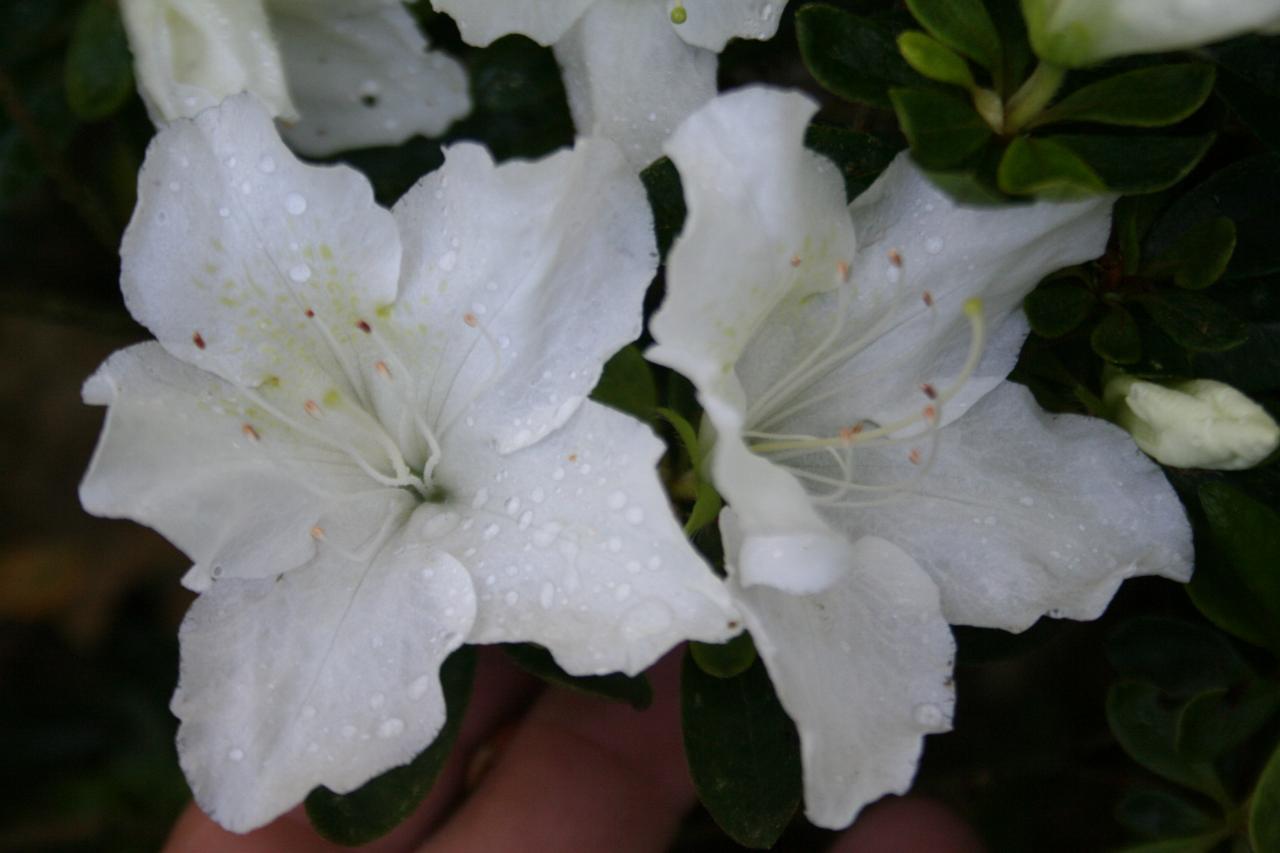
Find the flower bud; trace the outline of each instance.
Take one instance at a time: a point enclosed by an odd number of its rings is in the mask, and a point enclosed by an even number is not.
[[[1280,443],[1280,426],[1262,407],[1229,385],[1212,380],[1196,379],[1161,385],[1124,374],[1118,374],[1105,383],[1104,400],[1111,409],[1114,420],[1132,434],[1139,447],[1162,464],[1176,467],[1239,470],[1254,466],[1271,454]]]
[[[1033,46],[1040,57],[1059,65],[1078,67],[1116,56],[1177,50],[1220,40],[1255,30],[1280,28],[1280,9],[1273,0],[1133,0],[1022,0],[1022,6]]]

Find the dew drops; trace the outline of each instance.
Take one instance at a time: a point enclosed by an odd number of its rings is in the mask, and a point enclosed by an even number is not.
[[[770,19],[774,11],[774,7],[772,3],[767,3],[761,8],[760,15],[761,19],[766,21]]]
[[[610,509],[619,510],[623,508],[627,502],[627,497],[622,491],[614,491],[607,497],[607,504]]]
[[[637,506],[632,506],[625,511],[625,517],[628,522],[634,525],[638,525],[642,523],[644,519],[644,513],[643,509]]]
[[[931,703],[924,703],[916,706],[913,710],[913,718],[918,725],[927,729],[937,729],[945,723],[945,716],[941,708]]]
[[[403,733],[405,729],[405,724],[401,719],[392,717],[385,720],[380,724],[377,730],[378,736],[385,739],[395,737]]]
[[[544,609],[549,609],[554,605],[555,589],[554,585],[549,582],[545,582],[542,586],[539,598],[539,602]]]
[[[374,693],[369,699],[369,704],[372,709],[380,708],[385,702],[385,695],[381,693]]]
[[[412,699],[421,699],[428,691],[431,685],[431,676],[427,675],[422,675],[412,681],[408,687],[408,693]]]
[[[482,535],[485,540],[491,540],[497,536],[500,530],[499,526],[495,523],[490,523],[483,531]]]
[[[481,487],[476,493],[472,501],[472,507],[476,509],[482,508],[487,503],[489,495],[487,488]]]
[[[521,504],[520,498],[512,496],[504,504],[504,509],[508,515],[514,517],[519,511]]]
[[[285,199],[285,207],[289,214],[296,215],[300,215],[306,212],[308,207],[308,203],[304,196],[295,192],[290,192]]]
[[[1030,496],[1024,496],[1019,499],[1020,504],[1025,507],[1033,507],[1035,503],[1034,499]]]
[[[312,274],[311,268],[306,263],[300,263],[291,267],[289,271],[289,276],[294,282],[303,283],[307,281],[311,278]]]
[[[228,758],[234,762],[239,762],[243,760],[245,756],[244,750],[237,748],[233,748],[228,753]]]
[[[460,518],[456,513],[446,511],[433,514],[423,522],[420,529],[423,537],[429,539],[439,538],[453,531],[458,525]]]
[[[515,606],[519,600],[519,593],[514,590],[508,590],[504,596],[504,602],[509,606]]]
[[[177,192],[181,190],[181,185],[176,181],[172,181],[168,183],[168,189],[173,192]]]
[[[566,474],[564,468],[557,467],[552,473],[552,479],[555,481],[561,481],[565,478]]]
[[[349,724],[345,724],[340,730],[341,735],[345,738],[350,739],[356,735],[357,731],[356,726]]]
[[[632,590],[631,586],[628,584],[621,584],[615,591],[614,595],[616,600],[621,602],[630,597]]]
[[[532,511],[526,510],[520,517],[518,521],[518,527],[521,531],[527,529],[531,524],[533,517]]]
[[[623,544],[620,538],[615,536],[616,537],[610,537],[607,541],[606,546],[609,551],[613,553],[617,553],[621,551],[623,547]]]
[[[631,638],[642,638],[652,636],[668,629],[673,622],[673,614],[666,605],[658,601],[647,601],[633,607],[624,614],[621,621],[621,628],[625,635]]]
[[[545,490],[541,487],[537,487],[532,490],[530,497],[534,503],[542,503],[545,499]]]
[[[315,717],[317,713],[316,707],[309,705],[302,707],[301,716],[305,719],[311,719]]]
[[[265,174],[271,174],[275,172],[277,167],[275,159],[270,155],[263,155],[258,164],[259,170]]]
[[[555,540],[562,527],[556,522],[552,522],[545,525],[533,534],[533,542],[536,546],[545,548],[551,545]]]
[[[457,253],[451,250],[444,253],[439,259],[437,263],[439,268],[445,272],[450,272],[456,267],[457,259]]]
[[[931,237],[926,240],[925,245],[925,251],[931,255],[936,255],[942,252],[945,246],[944,240],[938,237]]]
[[[230,208],[224,207],[220,207],[218,210],[218,214],[220,218],[229,218],[231,214]]]

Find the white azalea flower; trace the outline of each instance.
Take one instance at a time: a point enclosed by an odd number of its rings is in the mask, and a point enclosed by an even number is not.
[[[436,136],[470,109],[466,75],[459,62],[427,49],[427,43],[401,0],[122,0],[121,7],[142,95],[156,123],[193,115],[239,92],[251,92],[289,125],[284,133],[295,149],[319,157],[346,148],[399,143],[418,133]]]
[[[1116,56],[1183,49],[1228,38],[1257,30],[1274,30],[1280,26],[1280,0],[1231,0],[1225,3],[1211,0],[1028,0],[1021,1],[1032,42],[1038,55],[1052,62],[1069,67],[1086,65]]]
[[[432,740],[444,719],[438,665],[461,642],[537,641],[570,673],[637,672],[685,637],[724,638],[732,612],[724,589],[683,539],[653,468],[663,446],[645,425],[586,399],[608,355],[639,333],[642,298],[657,261],[645,192],[611,142],[591,141],[537,163],[495,166],[480,146],[460,144],[390,212],[375,205],[366,179],[350,169],[302,166],[281,143],[265,111],[247,95],[161,130],[141,171],[138,208],[123,243],[123,289],[130,311],[159,338],[114,354],[85,385],[86,401],[111,407],[80,497],[89,511],[150,524],[180,546],[195,562],[186,583],[202,593],[183,623],[180,684],[173,701],[182,763],[200,806],[231,830],[247,830],[274,818],[321,784],[341,793],[412,757]]]
[[[950,727],[952,645],[946,622],[1023,630],[1044,613],[1075,618],[1095,618],[1124,577],[1151,572],[1185,580],[1190,572],[1190,534],[1181,506],[1160,472],[1117,427],[1099,420],[1042,413],[1024,388],[1005,382],[1027,329],[1018,311],[1022,298],[1045,273],[1099,255],[1108,236],[1109,200],[980,209],[956,206],[902,156],[846,212],[841,178],[832,164],[803,148],[803,131],[816,106],[802,96],[755,88],[720,97],[687,120],[666,146],[681,174],[690,215],[669,259],[666,303],[653,319],[651,359],[679,370],[694,382],[716,436],[711,468],[714,481],[732,508],[722,518],[731,587],[787,710],[801,731],[808,816],[823,827],[843,827],[869,800],[909,785],[924,734]]]
[[[684,118],[716,94],[716,56],[731,38],[768,39],[775,34],[787,0],[629,0],[434,0],[434,6],[455,18],[465,41],[485,46],[503,34],[522,33],[544,45],[553,45],[563,71],[569,101],[579,132],[611,138],[623,145],[631,162],[642,167],[660,155],[663,142]]]
[[[1104,401],[1114,409],[1114,419],[1130,433],[1143,450],[1164,465],[1222,470],[1242,470],[1259,464],[1280,446],[1280,427],[1265,409],[1233,387],[1213,380],[1193,379],[1164,385],[1119,373],[1106,382]]]

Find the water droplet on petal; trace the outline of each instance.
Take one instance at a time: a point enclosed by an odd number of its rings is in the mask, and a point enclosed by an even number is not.
[[[519,600],[519,594],[514,590],[508,590],[504,596],[505,603],[509,606],[513,606],[517,604]]]
[[[431,685],[432,677],[428,675],[422,675],[410,683],[408,687],[408,691],[411,698],[415,699],[419,699],[426,695]]]
[[[931,703],[924,703],[916,706],[913,710],[913,717],[917,724],[927,729],[933,730],[942,727],[946,721],[942,709]]]
[[[234,748],[228,752],[228,758],[234,762],[239,762],[243,760],[245,755],[242,749]]]
[[[289,273],[290,278],[295,282],[299,283],[303,283],[309,280],[312,274],[311,268],[306,263],[299,263],[290,268]]]
[[[627,502],[627,496],[622,491],[614,491],[607,497],[607,504],[611,510],[620,510]]]
[[[542,586],[539,599],[541,606],[545,609],[549,609],[553,606],[555,593],[555,587],[549,582],[545,582]]]
[[[300,193],[292,192],[287,195],[285,199],[285,206],[287,211],[293,215],[300,215],[306,212],[308,204],[305,198]]]
[[[374,693],[369,699],[369,704],[371,708],[376,709],[382,706],[385,702],[385,696],[381,693]]]
[[[624,634],[631,638],[641,638],[653,636],[666,630],[671,626],[673,619],[672,611],[664,603],[650,600],[632,607],[622,618],[621,627]]]
[[[276,162],[272,156],[268,155],[263,155],[263,157],[259,160],[258,167],[264,174],[270,174],[276,172]]]
[[[925,247],[926,252],[931,255],[936,255],[942,252],[945,246],[944,240],[938,237],[932,237],[926,240]]]
[[[643,509],[637,506],[631,506],[625,513],[625,517],[628,522],[634,525],[638,525],[642,523],[644,519],[644,513]]]
[[[397,718],[388,718],[381,723],[377,730],[378,736],[385,739],[395,737],[401,734],[405,729],[405,725],[403,721]]]
[[[450,272],[455,268],[457,261],[457,253],[451,250],[443,254],[437,262],[440,269],[445,272]]]

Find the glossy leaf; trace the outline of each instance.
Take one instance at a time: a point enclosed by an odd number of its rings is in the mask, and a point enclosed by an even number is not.
[[[366,844],[390,832],[413,812],[429,792],[448,758],[459,733],[470,695],[475,666],[474,647],[464,646],[452,654],[441,667],[440,676],[446,704],[446,722],[433,743],[408,764],[385,772],[349,794],[336,794],[324,787],[315,788],[306,798],[305,808],[312,825],[320,835],[337,843],[350,846]]]
[[[811,74],[827,90],[847,100],[884,108],[890,108],[889,91],[891,87],[917,84],[927,82],[911,68],[899,53],[894,28],[880,19],[859,16],[833,6],[821,4],[803,6],[796,14],[797,38],[802,59]]]
[[[745,631],[722,644],[713,644],[698,642],[690,642],[689,648],[693,660],[705,673],[720,678],[729,678],[737,676],[746,671],[756,660],[756,650],[750,634]]]
[[[803,794],[797,730],[777,699],[762,662],[758,660],[738,677],[718,678],[703,671],[688,654],[682,670],[682,715],[686,757],[701,801],[718,824],[737,844],[763,850],[773,845],[796,812]]]
[[[1222,627],[1251,642],[1271,644],[1273,650],[1280,651],[1280,572],[1275,571],[1280,562],[1280,514],[1226,483],[1214,482],[1202,486],[1199,491],[1200,503],[1208,522],[1215,552],[1205,579],[1195,576],[1189,590],[1197,606]]]
[[[524,643],[520,644],[500,644],[502,648],[519,667],[548,683],[598,697],[629,704],[636,709],[645,709],[652,703],[653,695],[652,687],[645,675],[629,676],[619,673],[596,676],[574,676],[564,671],[556,662],[548,650],[535,644]]]
[[[1144,788],[1128,791],[1118,805],[1116,811],[1117,820],[1136,835],[1152,839],[1176,837],[1185,838],[1211,832],[1221,822],[1182,796],[1165,790]]]
[[[636,346],[629,345],[618,352],[606,363],[601,377],[591,395],[592,399],[646,421],[654,419],[657,403],[657,389],[650,366]]]
[[[1114,307],[1095,327],[1089,340],[1095,353],[1106,361],[1116,364],[1134,364],[1142,357],[1142,339],[1137,323],[1129,312],[1119,307]]]
[[[1268,761],[1259,779],[1250,802],[1248,822],[1249,838],[1254,851],[1258,853],[1273,853],[1280,850],[1280,747],[1277,747]]]
[[[1093,310],[1097,301],[1092,292],[1075,280],[1046,281],[1024,298],[1023,309],[1033,330],[1042,337],[1057,338],[1067,334],[1079,327]]]
[[[1251,678],[1252,672],[1227,639],[1209,627],[1191,622],[1155,616],[1140,616],[1123,623],[1112,633],[1107,645],[1107,659],[1121,675],[1150,681],[1171,695],[1187,697],[1209,689],[1230,687]]]
[[[1185,178],[1205,154],[1214,141],[1213,134],[1184,137],[1073,135],[1053,135],[1054,140],[1070,149],[1093,170],[1111,191],[1127,194],[1159,192]]]
[[[1181,288],[1192,290],[1204,289],[1218,281],[1225,272],[1237,245],[1237,234],[1234,222],[1224,217],[1216,217],[1194,226],[1182,235],[1169,251],[1144,266],[1142,273],[1150,278],[1172,273],[1174,283]]]
[[[1019,135],[1008,147],[1000,163],[997,176],[1000,189],[1014,195],[1032,195],[1053,200],[1075,200],[1106,192],[1107,186],[1084,160],[1068,147],[1050,138],[1043,139]]]
[[[937,40],[989,70],[994,70],[1000,67],[1002,59],[1000,36],[982,0],[907,0],[907,5],[912,14]]]
[[[133,93],[132,61],[120,15],[115,4],[102,0],[90,0],[82,8],[77,18],[66,57],[65,82],[67,101],[73,112],[86,122],[99,120],[116,112]]]
[[[908,31],[899,35],[897,42],[901,53],[911,67],[925,77],[943,83],[972,89],[976,84],[968,65],[963,57],[931,36],[917,31]]]
[[[878,136],[828,125],[813,124],[806,130],[805,143],[808,148],[831,159],[841,171],[844,178],[847,196],[850,201],[867,188],[881,174],[901,148],[901,144],[894,144]]]
[[[1209,765],[1188,760],[1179,754],[1175,743],[1178,709],[1169,707],[1155,685],[1138,681],[1121,681],[1112,686],[1107,696],[1106,709],[1108,722],[1115,737],[1132,759],[1163,778],[1214,796],[1221,795],[1221,786]]]
[[[1216,302],[1200,294],[1185,291],[1161,290],[1140,300],[1159,328],[1180,346],[1193,351],[1215,352],[1227,350],[1244,342],[1248,337],[1248,328],[1240,319]]]
[[[914,159],[924,168],[944,170],[958,166],[981,149],[993,135],[990,128],[977,113],[968,98],[949,92],[920,89],[907,89],[895,88],[889,94],[904,134],[910,143]]]
[[[1193,698],[1183,709],[1178,722],[1176,743],[1179,753],[1193,760],[1209,761],[1244,743],[1280,711],[1280,689],[1274,682],[1258,680],[1241,689],[1231,690],[1220,688],[1206,691]]]
[[[1083,87],[1071,93],[1035,118],[1029,126],[1034,127],[1064,122],[1089,122],[1136,127],[1159,127],[1173,124],[1188,117],[1202,106],[1212,92],[1215,76],[1213,66],[1203,63],[1186,63],[1143,68],[1117,75]]]

